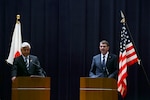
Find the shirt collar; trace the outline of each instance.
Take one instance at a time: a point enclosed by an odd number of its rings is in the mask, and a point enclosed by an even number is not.
[[[25,58],[29,59],[29,55],[26,57],[22,55],[22,56],[25,61]]]
[[[105,54],[105,58],[109,57],[108,56],[109,52],[108,52]],[[104,55],[102,54],[101,55],[102,58]]]

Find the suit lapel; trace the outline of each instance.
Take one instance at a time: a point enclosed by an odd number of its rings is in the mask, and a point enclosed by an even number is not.
[[[26,70],[26,66],[24,60],[22,56],[19,56],[21,57],[17,60],[20,62],[22,68]]]
[[[33,60],[31,56],[29,54],[29,68],[32,64]]]
[[[25,65],[25,63],[23,57],[21,55],[20,60],[23,65]]]
[[[103,68],[101,67],[102,65],[101,59],[102,61],[101,57],[101,53],[99,56],[99,65],[100,63],[99,68]]]
[[[110,60],[111,62],[112,57],[111,53],[110,55],[109,53],[108,56],[107,60],[106,65],[109,64]]]

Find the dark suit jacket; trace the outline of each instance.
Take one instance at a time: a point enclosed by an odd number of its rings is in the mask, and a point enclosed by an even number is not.
[[[29,70],[27,70],[24,60],[22,56],[20,56],[14,59],[13,65],[12,68],[12,77],[15,76],[24,76],[37,75],[44,76],[42,72],[42,67],[41,69],[40,63],[37,57],[32,55],[29,55]]]
[[[91,68],[89,74],[89,76],[94,78],[99,77],[104,77],[115,78],[116,79],[117,78],[118,68],[118,60],[116,55],[112,54],[108,54],[108,56],[106,64],[106,68],[104,69],[101,63],[101,54],[97,54],[99,55],[94,56],[92,60]],[[108,73],[106,72],[108,71]],[[107,68],[107,71],[106,70]]]

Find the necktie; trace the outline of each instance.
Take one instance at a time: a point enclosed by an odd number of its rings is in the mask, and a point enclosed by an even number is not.
[[[102,63],[104,67],[105,65],[105,55],[103,55],[103,60]]]
[[[27,70],[29,70],[28,59],[29,58],[25,57],[25,63]]]
[[[109,75],[109,72],[106,66],[105,59],[105,55],[103,55],[103,69],[105,70],[106,74],[106,76]]]

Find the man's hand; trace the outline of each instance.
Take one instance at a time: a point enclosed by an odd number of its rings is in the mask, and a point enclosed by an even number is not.
[[[16,76],[12,77],[12,82],[14,82],[16,78]]]

